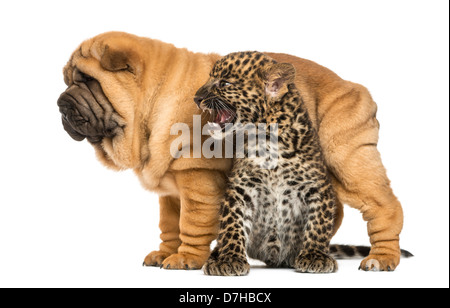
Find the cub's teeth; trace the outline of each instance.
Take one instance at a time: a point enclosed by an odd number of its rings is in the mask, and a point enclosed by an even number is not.
[[[220,124],[213,122],[208,121],[208,125],[212,128],[215,128],[220,127]]]

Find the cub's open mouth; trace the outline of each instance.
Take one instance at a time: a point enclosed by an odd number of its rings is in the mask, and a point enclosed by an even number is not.
[[[200,107],[203,111],[203,113],[208,113],[210,117],[208,122],[220,125],[221,128],[223,128],[229,123],[233,123],[236,118],[236,111],[234,107],[216,99],[215,99],[201,105]]]

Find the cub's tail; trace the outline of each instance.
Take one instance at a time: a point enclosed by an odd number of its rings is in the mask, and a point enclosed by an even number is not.
[[[340,245],[332,244],[330,247],[330,255],[337,259],[351,259],[355,258],[356,259],[363,258],[369,255],[371,247],[367,246]],[[413,254],[406,250],[401,249],[401,256],[406,258],[415,256]]]

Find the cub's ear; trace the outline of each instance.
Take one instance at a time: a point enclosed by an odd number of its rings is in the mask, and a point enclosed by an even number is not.
[[[102,67],[106,70],[114,72],[121,71],[128,71],[135,75],[139,75],[142,70],[142,64],[137,53],[130,48],[125,50],[123,49],[119,50],[115,50],[108,45],[105,45],[104,50],[100,63]]]
[[[262,72],[261,76],[265,84],[265,91],[267,95],[274,98],[282,95],[287,92],[287,85],[294,82],[296,72],[294,66],[288,63],[277,63],[272,65],[266,69]]]

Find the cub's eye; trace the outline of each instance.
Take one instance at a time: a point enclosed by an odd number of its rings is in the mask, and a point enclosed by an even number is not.
[[[219,83],[219,88],[222,88],[227,87],[231,85],[231,83],[225,80],[221,80]]]

